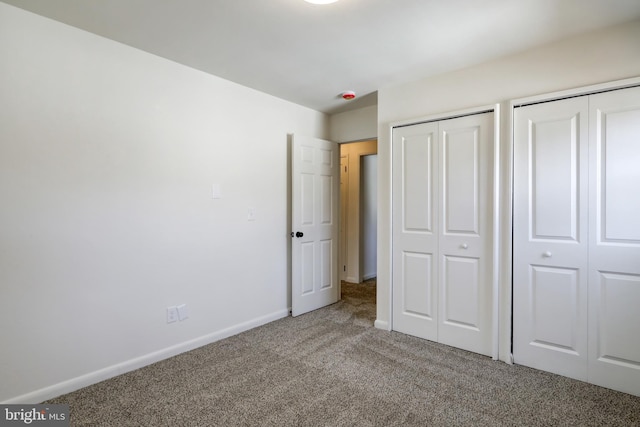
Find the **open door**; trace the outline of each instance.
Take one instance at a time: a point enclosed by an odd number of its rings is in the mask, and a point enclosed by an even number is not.
[[[292,241],[292,315],[297,316],[336,302],[339,298],[338,263],[338,203],[340,179],[339,174],[340,159],[338,145],[329,141],[296,135],[292,139]]]

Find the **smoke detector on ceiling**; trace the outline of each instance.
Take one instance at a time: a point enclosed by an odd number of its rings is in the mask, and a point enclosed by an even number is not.
[[[341,94],[341,97],[346,100],[351,100],[355,98],[356,96],[355,92],[353,91],[346,91]]]

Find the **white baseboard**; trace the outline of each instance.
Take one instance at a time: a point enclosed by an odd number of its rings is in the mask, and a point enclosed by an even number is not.
[[[374,326],[375,328],[384,330],[388,331],[392,330],[390,328],[389,322],[376,319],[374,323]]]
[[[132,359],[68,380],[0,402],[0,404],[35,404],[97,383],[183,353],[212,343],[285,317],[289,316],[289,310],[285,309],[209,334],[154,352]]]
[[[372,272],[374,273],[366,274],[363,277],[363,281],[369,280],[370,279],[378,277],[376,272]]]

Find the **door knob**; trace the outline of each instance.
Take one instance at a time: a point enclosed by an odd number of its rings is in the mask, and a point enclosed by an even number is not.
[[[542,254],[543,257],[548,258],[552,257],[552,253],[549,251],[547,251]]]
[[[468,245],[467,243],[463,243],[461,246],[462,249],[468,249]]]
[[[304,234],[302,232],[298,231],[297,233],[296,231],[294,235],[294,232],[292,232],[290,233],[291,237],[295,237],[299,238],[303,237]]]

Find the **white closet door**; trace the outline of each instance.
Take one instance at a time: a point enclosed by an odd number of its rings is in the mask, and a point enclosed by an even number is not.
[[[594,95],[590,97],[590,193],[589,304],[589,381],[604,386],[640,396],[640,87]]]
[[[492,331],[492,289],[490,277],[492,229],[491,215],[493,195],[491,177],[492,172],[493,114],[487,113],[441,121],[439,125],[440,173],[439,212],[439,319],[438,342],[486,355],[491,355]]]
[[[491,231],[492,183],[493,112],[471,116],[397,128],[393,132],[393,303],[392,328],[397,331],[487,355],[491,355],[492,345]]]
[[[393,168],[392,201],[393,211],[393,294],[392,321],[394,330],[430,340],[437,341],[437,285],[438,247],[437,212],[438,164],[437,123],[428,123],[393,129]]]
[[[513,356],[516,363],[583,380],[587,379],[587,342],[588,172],[588,97],[580,97],[516,108],[514,120],[514,206],[513,311]]]

